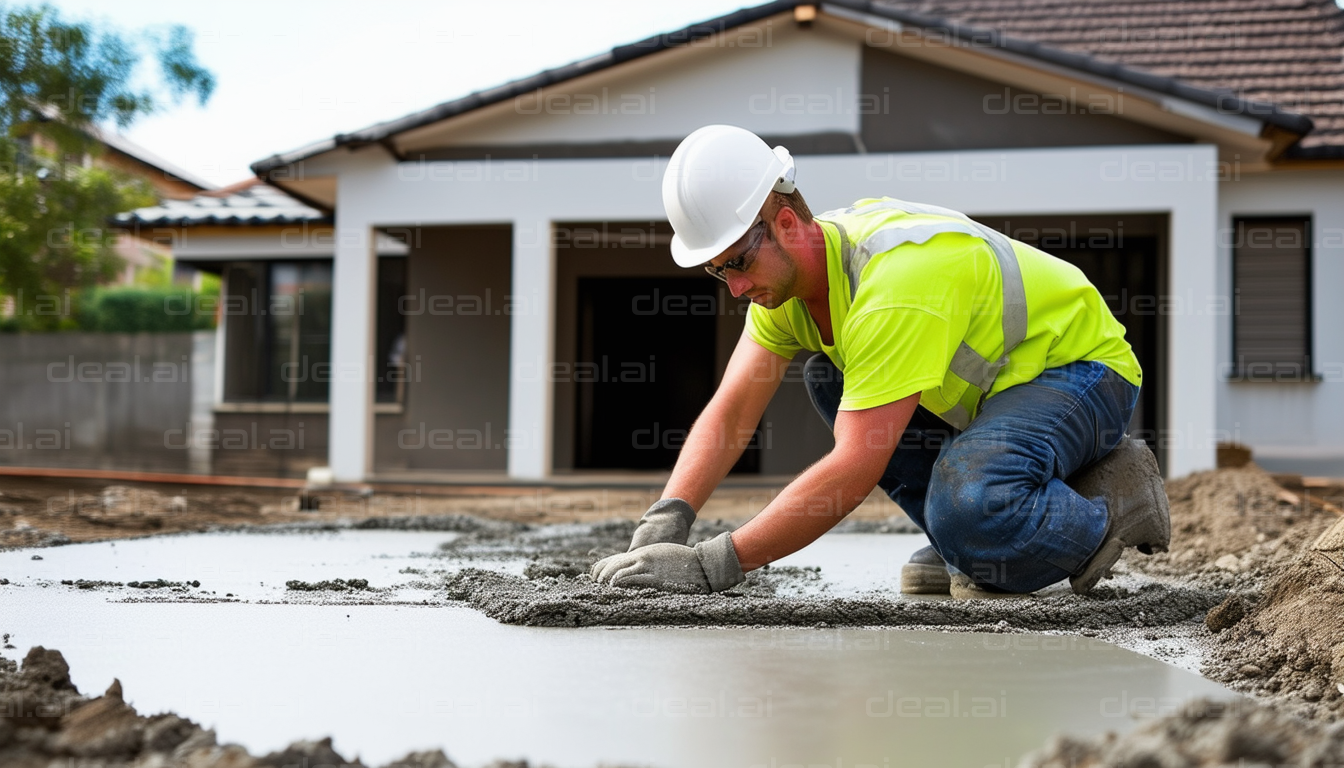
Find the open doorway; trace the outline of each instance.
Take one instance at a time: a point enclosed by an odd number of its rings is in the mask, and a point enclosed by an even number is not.
[[[718,283],[709,277],[582,277],[578,279],[577,354],[573,372],[576,417],[574,465],[577,469],[666,470],[672,467],[691,425],[713,393],[717,376],[716,340],[719,309]]]

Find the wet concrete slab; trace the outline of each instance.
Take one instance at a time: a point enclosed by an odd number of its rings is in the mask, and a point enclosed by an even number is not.
[[[276,749],[297,738],[333,735],[338,750],[376,764],[417,748],[439,747],[468,767],[506,756],[570,767],[621,764],[698,768],[768,766],[1009,766],[1058,731],[1080,736],[1133,728],[1141,719],[1172,713],[1199,696],[1230,700],[1234,694],[1194,674],[1090,637],[1015,633],[960,633],[882,628],[605,628],[559,629],[506,626],[444,599],[426,585],[431,574],[454,568],[437,550],[453,533],[342,531],[304,534],[215,534],[0,552],[0,632],[11,633],[10,659],[38,644],[63,650],[81,690],[98,692],[118,676],[129,700],[142,712],[171,710],[217,729],[221,740],[241,743],[255,753]],[[924,542],[913,535],[830,536],[796,556],[798,566],[820,565],[822,576],[807,589],[838,594],[894,589],[903,559]],[[345,593],[326,601],[284,588],[285,581],[366,578],[375,590],[365,605]],[[125,582],[158,579],[201,585],[176,589],[81,588],[59,582],[80,579]],[[503,560],[487,566],[516,573],[522,564]]]

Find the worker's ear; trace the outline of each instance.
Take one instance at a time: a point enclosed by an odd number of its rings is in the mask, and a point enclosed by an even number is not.
[[[793,209],[785,205],[777,210],[774,218],[773,227],[777,238],[786,243],[792,245],[794,240],[799,234],[801,230],[801,221]]]

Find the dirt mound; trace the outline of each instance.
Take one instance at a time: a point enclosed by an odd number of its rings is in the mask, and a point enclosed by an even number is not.
[[[1344,715],[1344,691],[1337,686],[1344,681],[1344,558],[1336,553],[1344,543],[1338,499],[1301,485],[1289,490],[1255,465],[1200,473],[1168,482],[1173,530],[1172,551],[1152,557],[1126,556],[1129,568],[1227,595],[1205,618],[1206,625],[1215,637],[1203,673],[1234,688],[1268,698],[1296,714],[1329,719]],[[1326,530],[1339,531],[1331,539]]]
[[[1329,726],[1308,722],[1249,701],[1217,702],[1199,699],[1186,705],[1179,713],[1147,724],[1120,738],[1113,733],[1097,739],[1054,738],[1046,747],[1023,758],[1017,768],[1132,768],[1139,766],[1170,768],[1197,768],[1205,766],[1264,766],[1314,768],[1344,764],[1344,726]]]
[[[1338,519],[1338,507],[1310,491],[1294,492],[1281,486],[1268,474],[1255,466],[1200,472],[1166,483],[1171,506],[1172,542],[1170,552],[1149,557],[1129,553],[1125,560],[1131,568],[1153,575],[1195,579],[1201,587],[1250,592],[1261,589],[1268,580],[1288,565],[1302,548]]]
[[[1255,602],[1234,594],[1211,615],[1210,630],[1225,629],[1219,640],[1216,657],[1205,671],[1208,676],[1262,696],[1274,696],[1286,709],[1302,715],[1324,719],[1338,719],[1344,715],[1344,519],[1340,519],[1285,566]]]

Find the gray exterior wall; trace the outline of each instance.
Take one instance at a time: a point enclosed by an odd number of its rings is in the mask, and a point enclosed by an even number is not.
[[[421,227],[408,255],[406,318],[407,357],[410,367],[403,413],[375,418],[374,471],[425,470],[502,471],[507,468],[506,432],[508,424],[510,309],[512,241],[508,226]]]
[[[1102,103],[1074,105],[1067,101],[1068,94],[1036,94],[910,58],[866,47],[862,55],[861,103],[872,106],[861,117],[861,135],[867,151],[876,152],[1187,143],[1190,139],[1124,119],[1118,113],[1121,107]]]

